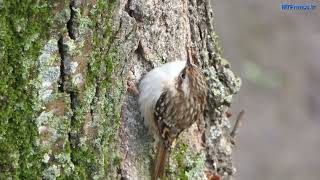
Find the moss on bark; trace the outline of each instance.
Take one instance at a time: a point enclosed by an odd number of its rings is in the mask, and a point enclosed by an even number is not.
[[[83,179],[89,177],[97,179],[108,177],[108,173],[115,170],[114,166],[119,163],[119,157],[115,150],[115,142],[120,115],[119,105],[123,94],[121,79],[116,78],[114,71],[118,66],[116,49],[111,46],[113,40],[112,21],[113,3],[101,0],[76,6],[75,1],[71,1],[71,6],[63,1],[46,3],[42,1],[30,0],[23,1],[13,0],[0,1],[0,73],[1,77],[0,86],[0,179],[37,179],[41,178],[50,179],[58,178],[63,179],[70,177]],[[72,74],[74,70],[79,74]]]
[[[38,73],[37,69],[37,59],[41,48],[48,37],[48,33],[50,28],[51,10],[49,5],[45,1],[28,0],[24,1],[14,0],[5,0],[0,2],[0,80],[0,145],[0,179],[5,179],[9,178],[18,179],[34,179],[40,176],[42,167],[41,161],[43,153],[37,145],[38,130],[34,120],[35,116],[38,112],[37,89],[33,82]]]

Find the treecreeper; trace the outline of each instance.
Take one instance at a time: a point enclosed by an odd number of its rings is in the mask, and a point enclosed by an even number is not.
[[[149,129],[153,133],[157,147],[152,175],[152,179],[155,180],[164,176],[165,165],[169,156],[169,151],[174,141],[182,131],[189,128],[195,121],[203,121],[204,111],[207,101],[207,92],[208,90],[205,78],[200,67],[194,64],[191,50],[187,49],[188,53],[186,61],[176,61],[167,63],[148,72],[142,79],[139,84],[139,102],[140,110]]]

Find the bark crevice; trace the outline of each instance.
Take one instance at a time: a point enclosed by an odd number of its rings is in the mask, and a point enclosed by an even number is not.
[[[76,25],[77,25],[76,15],[77,11],[77,0],[71,0],[69,7],[70,9],[70,18],[68,22],[67,23],[68,34],[71,39],[75,40],[78,36],[77,29]]]
[[[63,46],[64,46],[63,43],[63,37],[61,36],[58,41],[58,44],[57,44],[59,52],[60,58],[60,78],[58,84],[58,88],[59,92],[64,92],[65,89],[64,85],[65,87],[65,50]]]

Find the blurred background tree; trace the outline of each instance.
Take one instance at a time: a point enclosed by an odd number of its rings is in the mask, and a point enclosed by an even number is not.
[[[252,180],[256,179],[263,180],[299,180],[303,179],[314,180],[319,179],[320,158],[318,154],[320,149],[320,45],[320,5],[318,1],[306,1],[302,0],[286,1],[244,0],[240,1],[234,0],[213,0],[216,29],[219,35],[224,52],[224,56],[230,60],[233,69],[243,79],[243,85],[240,94],[236,96],[232,109],[236,112],[240,109],[246,109],[245,122],[240,133],[238,146],[235,157],[238,170],[236,178],[240,180]],[[289,11],[281,10],[280,3],[314,3],[317,7],[312,11]]]

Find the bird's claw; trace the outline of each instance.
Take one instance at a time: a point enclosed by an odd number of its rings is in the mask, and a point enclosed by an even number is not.
[[[135,95],[139,95],[139,91],[137,87],[136,83],[135,83],[131,81],[127,81],[127,91]]]

